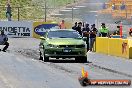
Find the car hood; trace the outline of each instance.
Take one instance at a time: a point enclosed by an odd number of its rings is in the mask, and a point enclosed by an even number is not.
[[[47,39],[47,41],[49,44],[58,45],[80,45],[85,43],[82,39],[78,39],[70,38],[55,38],[51,39]]]

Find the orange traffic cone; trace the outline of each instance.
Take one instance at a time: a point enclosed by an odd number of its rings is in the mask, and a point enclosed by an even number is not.
[[[88,71],[85,72],[85,77],[88,78]]]
[[[82,77],[88,77],[88,71],[85,72],[84,67],[82,67]]]

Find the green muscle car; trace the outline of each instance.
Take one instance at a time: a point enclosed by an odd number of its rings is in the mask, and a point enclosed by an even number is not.
[[[76,58],[74,59],[78,62],[87,62],[87,57],[86,44],[83,40],[81,36],[74,30],[70,29],[53,29],[49,31],[45,33],[46,34],[42,37],[40,37],[41,41],[39,45],[40,56],[40,60],[49,61],[49,57],[58,59],[61,58]]]

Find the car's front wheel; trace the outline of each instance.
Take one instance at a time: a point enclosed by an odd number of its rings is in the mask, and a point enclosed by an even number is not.
[[[43,58],[44,56],[44,62],[45,62],[49,61],[49,57],[45,55],[45,50],[42,52],[44,53]]]
[[[49,57],[44,57],[44,62],[45,62],[49,61]]]
[[[82,56],[80,57],[76,57],[75,60],[77,62],[83,62],[83,63],[87,62],[87,57],[86,56]]]
[[[45,62],[49,61],[49,57],[45,56],[45,52],[46,51],[43,51],[43,55],[41,51],[40,54],[39,60],[41,60]]]

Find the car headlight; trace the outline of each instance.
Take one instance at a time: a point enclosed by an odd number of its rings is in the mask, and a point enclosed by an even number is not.
[[[83,45],[77,45],[76,48],[85,48],[85,44],[81,44]]]
[[[58,48],[58,45],[48,44],[47,46],[51,48]]]

